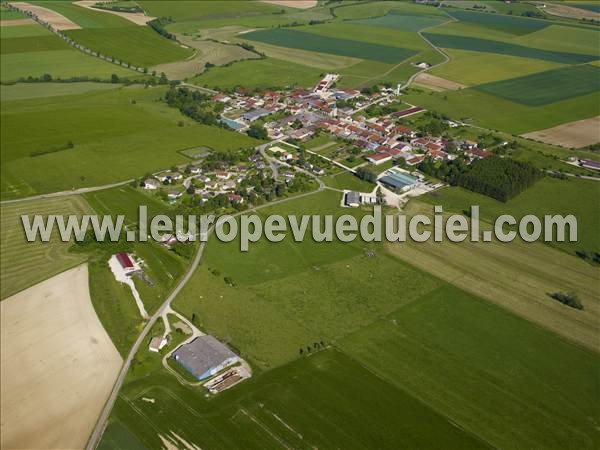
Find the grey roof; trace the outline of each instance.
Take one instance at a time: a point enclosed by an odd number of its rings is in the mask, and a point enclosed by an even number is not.
[[[260,108],[262,109],[257,109],[247,112],[243,115],[243,119],[247,120],[252,121],[264,116],[271,114],[270,110]]]
[[[238,357],[229,348],[210,335],[206,335],[198,337],[189,343],[182,346],[173,352],[173,357],[197,378],[209,370],[220,365],[228,359]]]
[[[346,194],[346,203],[347,205],[354,204],[359,204],[360,202],[360,194],[357,192],[349,192],[347,193]]]

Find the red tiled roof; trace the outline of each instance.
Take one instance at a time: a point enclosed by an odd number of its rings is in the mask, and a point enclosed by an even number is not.
[[[124,269],[134,267],[134,265],[129,256],[126,252],[121,252],[116,255],[117,259],[121,265]]]

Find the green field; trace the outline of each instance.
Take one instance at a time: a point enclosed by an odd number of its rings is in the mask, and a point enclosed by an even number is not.
[[[517,44],[550,50],[595,55],[596,59],[600,59],[600,51],[597,44],[600,34],[598,30],[586,28],[578,28],[565,26],[553,25],[536,32],[516,38],[512,41]]]
[[[443,17],[437,16],[416,15],[404,14],[394,11],[392,11],[384,16],[352,21],[349,23],[356,24],[367,25],[367,26],[388,28],[415,32],[425,28],[427,28],[439,25],[447,21]]]
[[[440,446],[465,449],[486,447],[479,439],[465,432],[402,390],[394,387],[338,351],[328,349],[242,383],[233,389],[207,401],[198,392],[198,388],[185,387],[176,383],[171,375],[162,374],[130,383],[120,396],[110,424],[99,447],[103,450],[140,447],[159,448],[164,438],[179,443],[179,438],[204,448],[335,448],[395,448],[399,445],[408,448],[434,448]],[[155,399],[156,403],[143,402],[142,397]]]
[[[470,205],[480,205],[482,219],[491,222],[497,217],[503,214],[512,214],[517,220],[528,214],[533,214],[541,218],[546,214],[575,215],[578,221],[578,242],[553,242],[548,244],[571,254],[578,250],[588,250],[600,252],[600,241],[596,232],[600,227],[600,212],[590,207],[596,200],[600,192],[600,183],[593,180],[576,179],[560,180],[549,178],[544,178],[516,197],[505,203],[499,202],[484,196],[456,187],[449,188],[439,192],[439,195],[420,197],[426,203],[443,205],[445,211],[461,212],[469,209]]]
[[[472,23],[489,28],[516,35],[522,35],[538,31],[548,26],[552,25],[552,22],[544,20],[534,19],[517,16],[484,13],[460,10],[450,10],[449,13],[452,17],[462,22]]]
[[[148,27],[134,26],[129,27],[107,28],[93,28],[68,31],[67,34],[78,43],[105,55],[139,67],[149,67],[155,65],[184,59],[192,55],[192,51],[184,48],[170,40],[164,38]]]
[[[546,50],[493,40],[454,35],[450,35],[433,33],[423,33],[427,38],[437,46],[444,48],[456,49],[508,55],[554,62],[566,64],[577,64],[589,62],[599,59],[597,55],[572,53]]]
[[[39,240],[31,243],[26,240],[23,230],[21,219],[21,215],[40,215],[45,216],[53,214],[66,216],[72,214],[80,215],[91,213],[91,209],[85,200],[77,195],[71,197],[31,201],[1,206],[1,225],[0,278],[0,298],[3,299],[11,295],[81,263],[86,260],[85,256],[68,253],[71,244],[61,242],[57,230],[52,234],[50,243],[43,243]]]
[[[447,91],[441,93],[427,92],[412,89],[406,97],[406,101],[447,115],[453,118],[463,120],[473,124],[494,130],[499,130],[514,134],[520,134],[548,128],[568,122],[598,116],[598,101],[600,93],[596,92],[586,95],[557,102],[539,107],[531,107],[503,99],[497,96],[491,95],[473,88],[453,92]],[[495,106],[490,109],[489,105]]]
[[[405,302],[410,301],[437,287],[437,281],[382,253],[373,258],[363,256],[364,249],[381,248],[380,244],[357,241],[350,243],[315,243],[309,236],[301,243],[294,242],[291,236],[276,245],[263,240],[250,246],[249,252],[240,254],[238,242],[226,244],[216,240],[207,246],[202,263],[192,279],[177,298],[174,306],[189,318],[194,312],[198,320],[197,325],[226,341],[234,344],[251,363],[265,369],[280,365],[295,359],[299,348],[320,340],[330,342],[390,312]],[[351,214],[361,216],[366,212],[339,208],[341,192],[325,191],[283,205],[262,210],[260,215],[264,217],[269,214]],[[229,288],[223,280],[225,276],[232,278],[238,286]],[[265,328],[267,323],[280,325]]]
[[[597,406],[598,392],[597,375],[600,362],[598,355],[562,340],[553,334],[461,291],[446,285],[403,307],[381,320],[341,341],[339,346],[376,374],[396,385],[447,417],[463,429],[471,432],[495,448],[596,448],[600,442],[595,425],[600,417]]]
[[[390,63],[398,63],[416,54],[413,50],[403,48],[346,39],[327,38],[316,34],[288,29],[269,29],[265,30],[255,31],[244,34],[244,38],[254,41],[291,48],[318,52],[365,59]]]
[[[359,1],[354,3],[346,2],[340,2],[335,6],[334,13],[336,17],[343,20],[368,18],[384,16],[392,11],[396,12],[400,14],[430,16],[434,15],[447,18],[443,11],[437,8],[429,7],[421,5],[417,5],[407,2],[389,1],[363,2]]]
[[[191,2],[183,0],[156,1],[155,0],[138,2],[150,16],[165,17],[170,16],[177,22],[206,19],[233,19],[243,16],[252,16],[262,14],[271,14],[282,9],[289,11],[289,8],[258,2],[249,2],[242,0],[236,0],[220,1],[212,0],[197,2]]]
[[[9,85],[0,85],[0,96],[4,102],[37,98],[60,96],[82,94],[88,92],[117,89],[122,86],[118,84],[103,83],[85,82],[80,82],[76,83],[33,83],[29,84],[21,83]]]
[[[0,20],[13,20],[26,18],[26,16],[20,12],[18,11],[13,11],[3,5],[1,6],[0,7]]]
[[[69,45],[59,38],[53,35],[41,35],[39,36],[31,36],[7,38],[0,39],[0,54],[5,55],[14,53],[35,52],[69,49]]]
[[[3,27],[0,42],[0,78],[2,82],[10,82],[27,76],[40,77],[45,74],[49,74],[55,78],[65,78],[77,76],[97,77],[107,79],[114,73],[121,77],[140,77],[140,74],[88,55],[69,46],[61,39],[53,35],[45,28],[37,24],[12,27]]]
[[[119,352],[125,357],[141,328],[142,321],[129,288],[115,281],[114,277],[107,263],[108,254],[100,254],[92,251],[90,263],[90,292],[93,304],[100,319]],[[154,284],[151,286],[138,279],[134,280],[147,312],[151,314],[162,304],[169,292],[173,288],[189,262],[157,243],[150,241],[132,243],[132,251],[144,261],[144,271]],[[97,215],[125,216],[124,225],[133,230],[137,229],[138,209],[140,205],[146,205],[149,218],[171,212],[166,205],[138,190],[128,187],[112,189],[88,193],[83,196]],[[116,248],[108,253],[117,252]]]
[[[1,28],[1,38],[0,43],[4,44],[3,42],[12,38],[18,38],[34,36],[52,36],[52,33],[47,29],[35,23],[33,23],[30,25],[10,26]]]
[[[273,58],[241,61],[225,67],[215,67],[192,79],[195,84],[214,88],[227,89],[237,86],[265,88],[293,86],[304,87],[312,87],[318,82],[321,73],[318,69]]]
[[[109,91],[101,91],[75,95],[40,98],[1,103],[2,181],[2,198],[11,198],[88,186],[97,186],[144,175],[144,173],[167,168],[176,163],[184,163],[187,159],[178,150],[205,145],[217,150],[232,150],[253,145],[253,140],[241,134],[194,123],[163,103],[155,101],[165,93],[165,88],[142,89],[136,86]],[[38,156],[31,156],[34,151],[48,153]],[[73,148],[66,148],[69,141],[74,144]],[[177,126],[180,121],[184,126]]]
[[[522,76],[544,71],[563,66],[557,63],[535,59],[524,58],[512,56],[453,49],[445,51],[450,57],[450,62],[435,68],[430,72],[434,75],[468,85],[475,85]]]
[[[362,192],[372,192],[375,187],[376,186],[372,183],[367,182],[360,179],[351,173],[345,170],[335,175],[326,177],[323,181],[325,182],[327,186],[338,189],[344,189]]]
[[[70,1],[62,1],[54,0],[50,2],[42,0],[38,0],[29,2],[55,11],[64,16],[84,29],[89,28],[104,28],[127,27],[138,27],[126,19],[113,14],[103,12],[99,10],[95,11],[90,9],[79,6]]]
[[[600,68],[590,65],[581,65],[570,67],[560,68],[512,79],[504,80],[476,86],[475,89],[519,103],[530,106],[540,106],[600,91]],[[561,89],[555,89],[558,85]]]

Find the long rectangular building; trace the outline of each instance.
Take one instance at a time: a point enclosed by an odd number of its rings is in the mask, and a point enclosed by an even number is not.
[[[240,361],[239,357],[226,346],[210,335],[204,335],[196,338],[192,341],[181,346],[173,352],[172,357],[192,375],[199,380],[208,378],[216,374],[225,368],[234,364]]]

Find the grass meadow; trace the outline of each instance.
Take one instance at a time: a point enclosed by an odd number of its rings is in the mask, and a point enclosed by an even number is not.
[[[335,55],[345,56],[378,61],[389,63],[398,63],[414,55],[416,52],[409,49],[346,39],[327,38],[316,34],[288,29],[269,29],[265,30],[254,31],[244,34],[244,38],[253,41],[257,41],[279,46],[323,53],[331,53]]]
[[[186,59],[192,55],[192,51],[182,47],[178,44],[161,36],[149,27],[132,25],[127,27],[107,28],[92,28],[69,31],[65,33],[78,43],[106,55],[139,67],[149,67],[160,64]]]
[[[164,88],[127,87],[118,90],[93,92],[76,95],[39,98],[1,103],[2,129],[2,198],[11,198],[88,186],[97,186],[141,176],[145,173],[164,169],[187,160],[178,150],[199,146],[207,146],[216,150],[228,151],[253,145],[254,140],[240,134],[213,127],[196,124],[162,102],[157,101],[165,92]],[[32,157],[33,151],[47,153]],[[69,141],[73,143],[73,148],[66,147]]]
[[[100,319],[119,352],[125,357],[140,330],[143,323],[131,293],[130,288],[117,282],[107,264],[108,254],[93,252],[90,255],[90,292],[93,304]],[[134,279],[138,291],[148,313],[151,314],[156,311],[184,272],[189,262],[150,239],[148,242],[134,242],[133,247],[134,254],[144,261],[144,271],[154,284],[149,285],[139,279]],[[168,214],[169,210],[166,205],[131,187],[123,187],[89,193],[83,196],[97,215],[125,215],[124,225],[132,230],[137,230],[138,207],[144,204],[147,208],[149,218],[162,214]]]
[[[411,89],[406,96],[406,101],[447,115],[452,118],[462,120],[486,128],[503,131],[513,134],[521,134],[537,130],[544,129],[568,122],[589,118],[598,115],[598,92],[564,100],[538,107],[533,107],[506,100],[480,91],[475,88],[470,88],[452,92],[448,91],[438,93],[416,89]],[[494,108],[489,108],[490,104],[494,104]]]
[[[542,49],[488,39],[470,37],[466,36],[444,34],[436,32],[432,33],[425,32],[424,35],[438,47],[498,54],[515,56],[567,64],[578,64],[590,62],[598,59],[597,54],[589,54],[573,53]]]
[[[453,18],[461,22],[472,23],[488,28],[516,35],[524,35],[538,31],[552,25],[551,21],[529,18],[518,16],[483,13],[471,11],[459,10],[452,10],[448,12]]]
[[[190,318],[195,315],[195,325],[230,345],[253,365],[254,378],[216,397],[206,399],[201,389],[182,386],[161,368],[159,360],[142,349],[122,391],[100,448],[115,449],[131,442],[148,448],[163,440],[193,443],[201,447],[264,448],[267,442],[297,448],[341,445],[355,448],[412,446],[465,448],[472,447],[550,447],[557,442],[561,447],[594,448],[598,443],[595,375],[600,362],[597,355],[507,311],[505,302],[502,309],[418,269],[423,248],[356,242],[316,243],[309,239],[302,242],[254,243],[248,253],[239,253],[237,242],[226,244],[211,238],[205,252],[203,262],[173,306]],[[595,307],[587,295],[595,295],[589,277],[594,268],[542,244],[529,251],[517,246],[506,250],[482,247],[467,259],[453,248],[435,253],[442,262],[434,273],[446,279],[446,267],[455,268],[457,253],[475,277],[484,277],[485,284],[517,303],[525,301],[538,277],[563,289],[570,283],[586,286],[585,303],[592,313]],[[326,191],[264,210],[260,214],[351,214],[361,217],[367,210],[341,210],[339,193]],[[549,299],[536,310],[543,317],[547,309],[560,315],[571,315]],[[488,262],[495,258],[514,272],[507,278]],[[375,249],[375,257],[365,257],[364,248]],[[232,279],[236,287],[228,286],[223,277]],[[342,416],[351,409],[354,419]],[[459,275],[450,280],[461,285]],[[315,353],[321,345],[332,347]],[[431,423],[437,431],[428,435]]]
[[[595,425],[600,417],[595,402],[598,397],[597,373],[600,362],[598,355],[566,341],[549,332],[484,301],[448,285],[444,285],[414,302],[409,303],[383,319],[341,340],[339,347],[377,375],[409,393],[448,418],[462,429],[472,433],[494,448],[596,448],[600,442]]]
[[[547,104],[569,99],[596,92],[600,90],[600,68],[587,64],[578,66],[560,68],[510,79],[498,81],[477,86],[476,89],[511,101],[531,106],[542,106]],[[561,85],[561,89],[555,88]]]
[[[251,379],[207,401],[196,388],[185,387],[177,383],[173,377],[164,373],[134,381],[125,386],[118,400],[110,423],[98,448],[105,450],[121,448],[132,441],[136,447],[155,448],[166,440],[181,444],[185,442],[194,443],[203,448],[267,448],[283,446],[287,448],[329,448],[339,446],[343,448],[394,448],[400,443],[405,446],[431,448],[442,445],[466,449],[486,447],[483,442],[456,426],[405,391],[374,375],[353,360],[333,349],[327,349]],[[145,402],[142,397],[154,399],[154,403]]]
[[[45,28],[38,24],[10,27],[2,27],[2,33],[0,37],[0,81],[5,82],[13,82],[22,77],[40,77],[45,74],[49,74],[54,78],[66,78],[76,76],[86,76],[107,79],[114,73],[121,77],[141,76],[132,71],[88,55],[71,47],[59,38],[53,35]]]
[[[435,68],[431,70],[431,74],[467,85],[476,85],[533,74],[565,66],[558,63],[514,56],[453,49],[445,51],[450,57],[450,62]]]
[[[214,67],[192,79],[194,83],[211,87],[225,89],[241,85],[262,88],[295,86],[308,88],[314,86],[320,78],[321,71],[318,69],[273,58],[241,61],[225,67]]]
[[[31,243],[26,240],[21,221],[21,215],[41,215],[45,217],[52,214],[61,215],[75,215],[89,214],[92,210],[82,196],[68,196],[70,197],[31,201],[14,204],[7,204],[0,207],[1,219],[0,276],[0,299],[5,298],[81,263],[87,260],[85,256],[68,253],[70,243],[61,242],[57,231],[52,234],[50,242],[45,243],[38,240]]]

